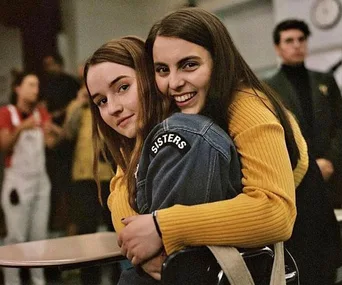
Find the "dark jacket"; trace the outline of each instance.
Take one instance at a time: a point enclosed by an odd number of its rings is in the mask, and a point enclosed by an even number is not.
[[[280,96],[284,103],[296,117],[299,123],[301,130],[309,145],[309,152],[314,159],[321,158],[325,158],[332,161],[336,169],[341,167],[342,155],[342,100],[340,91],[333,76],[330,74],[308,70],[309,80],[311,88],[311,93],[313,117],[312,128],[313,133],[311,137],[309,134],[308,125],[304,118],[298,95],[288,79],[284,71],[279,70],[276,74],[265,80],[268,85],[274,89]]]
[[[205,116],[176,113],[156,126],[150,133],[145,141],[137,173],[137,205],[140,213],[146,213],[157,209],[169,207],[175,204],[191,205],[233,198],[241,191],[241,171],[237,152],[231,138],[210,119]]]
[[[329,191],[315,160],[319,158],[326,158],[333,162],[335,166],[339,165],[342,148],[342,140],[341,133],[342,99],[337,85],[332,75],[312,71],[308,71],[310,87],[312,92],[311,96],[313,120],[312,125],[312,135],[309,136],[309,128],[301,107],[296,91],[287,78],[285,72],[280,70],[272,77],[265,81],[281,96],[285,104],[296,116],[304,136],[308,140],[310,161],[308,170],[303,180],[296,190],[296,196],[297,216],[292,236],[285,244],[296,260],[299,270],[300,285],[334,285],[335,269],[341,265],[341,240],[339,226],[336,220]]]

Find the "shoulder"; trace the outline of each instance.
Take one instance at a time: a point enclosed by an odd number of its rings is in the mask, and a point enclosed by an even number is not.
[[[0,107],[0,128],[7,128],[12,126],[10,110],[9,109],[7,104],[6,106],[4,106]]]
[[[0,109],[0,116],[9,116],[10,114],[10,112],[8,108],[8,105],[4,106],[1,106]]]
[[[229,151],[233,144],[231,139],[226,132],[219,127],[209,118],[201,115],[176,113],[165,120],[154,128],[146,139],[146,147],[150,148],[152,156],[156,155],[159,151],[166,146],[171,146],[173,147],[183,154],[189,151],[194,147],[206,149],[207,148],[213,148],[225,154]]]
[[[1,119],[9,117],[8,118],[12,117],[11,116],[11,113],[14,112],[20,113],[19,112],[16,106],[14,105],[9,104],[9,105],[2,106],[0,109],[0,113]]]
[[[37,109],[43,121],[46,121],[51,119],[51,117],[45,106],[41,105],[40,105],[36,107],[38,108]]]
[[[209,118],[201,115],[195,114],[186,114],[178,112],[179,113],[175,113],[163,121],[161,124],[165,130],[174,129],[180,129],[187,130],[192,131],[190,130],[196,131],[204,128],[213,124],[213,121]]]
[[[244,109],[250,110],[250,108],[256,108],[255,112],[260,112],[258,111],[264,112],[270,108],[272,107],[272,105],[267,96],[262,92],[258,90],[250,88],[244,88],[240,89],[237,89],[234,94],[234,98],[232,103],[228,111],[231,112],[231,109],[236,111],[239,110],[244,111]]]
[[[197,114],[193,114],[175,113],[154,128],[155,133],[166,132],[174,132],[186,134],[186,133],[190,134],[194,136],[206,136],[210,135],[214,132],[222,136],[226,137],[227,133],[214,123],[212,119],[208,117],[201,115]]]
[[[122,169],[118,166],[115,174],[111,180],[110,183],[110,192],[111,192],[118,188],[123,187],[124,187],[123,181],[124,173]]]
[[[327,76],[331,75],[329,73],[316,70],[311,69],[307,69],[309,73],[313,74],[311,75],[320,76]]]
[[[339,89],[334,76],[333,74],[326,72],[322,72],[313,70],[309,70],[309,74],[315,85],[317,85],[321,92],[325,93],[324,89],[327,89],[327,91],[333,91],[333,93],[335,92],[339,94]]]
[[[275,82],[281,78],[282,77],[282,73],[280,69],[275,70],[272,74],[271,74],[263,79],[266,83],[271,84]]]
[[[309,70],[309,72],[310,76],[317,80],[335,80],[333,74],[327,72],[323,72],[314,70]]]
[[[197,115],[179,113],[175,113],[154,127],[147,137],[146,142],[148,148],[150,149],[152,156],[156,155],[160,150],[166,146],[170,146],[174,147],[182,153],[184,154],[190,150],[193,137],[199,135],[204,132],[205,128],[213,124],[211,120],[203,116]]]
[[[280,125],[275,113],[274,109],[271,103],[265,94],[257,90],[249,89],[244,89],[240,90],[237,90],[234,95],[234,99],[232,103],[228,109],[228,113],[230,117],[230,123],[229,128],[231,136],[234,136],[234,130],[240,132],[244,130],[249,129],[263,125],[267,125],[274,124]]]

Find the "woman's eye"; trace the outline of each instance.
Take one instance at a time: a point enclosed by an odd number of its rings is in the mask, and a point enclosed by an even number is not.
[[[193,70],[197,68],[199,65],[197,62],[187,62],[183,65],[183,69],[189,70]]]
[[[158,68],[158,65],[155,69],[155,72],[162,76],[168,74],[169,70],[167,67],[163,66],[159,66]]]
[[[100,107],[104,104],[107,103],[107,98],[102,98],[102,99],[94,101],[95,105],[98,105],[96,106]]]
[[[122,92],[128,90],[130,86],[128,84],[124,84],[119,87],[119,92]]]

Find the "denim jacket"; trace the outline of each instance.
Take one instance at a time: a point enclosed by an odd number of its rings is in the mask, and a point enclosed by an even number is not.
[[[137,186],[137,194],[136,201],[139,214],[149,213],[154,210],[169,207],[176,204],[191,205],[204,203],[233,198],[241,192],[241,175],[240,164],[237,151],[230,137],[209,118],[199,115],[176,113],[170,117],[154,127],[145,141],[136,174]]]

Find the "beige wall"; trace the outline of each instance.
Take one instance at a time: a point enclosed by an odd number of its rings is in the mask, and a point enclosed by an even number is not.
[[[145,38],[150,28],[155,21],[168,12],[172,10],[180,7],[187,2],[184,0],[171,0],[167,1],[157,0],[128,0],[103,0],[99,1],[89,0],[62,0],[63,9],[62,12],[65,29],[60,41],[64,44],[64,53],[73,64],[75,70],[75,65],[84,61],[96,49],[102,44],[110,39],[126,35],[136,35]]]
[[[276,66],[276,59],[273,48],[272,39],[272,31],[274,24],[272,4],[270,0],[255,0],[245,1],[241,0],[237,5],[219,10],[216,13],[222,20],[232,37],[234,42],[244,58],[254,71],[261,74],[263,71]]]
[[[7,27],[0,24],[0,71],[0,105],[7,103],[10,90],[10,83],[11,79],[10,74],[10,70],[13,68],[22,69],[22,62],[21,58],[22,56],[21,49],[20,32],[18,28]]]

